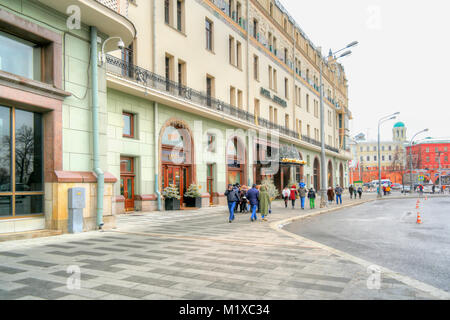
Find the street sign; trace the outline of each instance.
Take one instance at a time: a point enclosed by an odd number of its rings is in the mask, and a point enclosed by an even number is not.
[[[419,175],[418,178],[419,181],[422,182],[424,181],[424,175]]]

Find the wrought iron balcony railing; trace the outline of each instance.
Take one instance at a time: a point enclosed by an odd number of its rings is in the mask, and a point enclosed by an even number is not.
[[[106,67],[108,72],[115,75],[126,78],[140,84],[170,95],[183,99],[189,102],[196,103],[213,111],[232,116],[237,119],[242,120],[254,125],[257,121],[257,125],[270,130],[276,130],[285,135],[298,139],[300,139],[299,133],[260,117],[256,119],[255,115],[244,110],[235,107],[211,96],[207,94],[193,89],[173,81],[113,56],[107,55],[106,60],[107,62]],[[306,142],[319,146],[321,146],[321,143],[306,136],[302,136],[301,139]],[[339,153],[338,149],[333,148],[326,146],[328,150]]]

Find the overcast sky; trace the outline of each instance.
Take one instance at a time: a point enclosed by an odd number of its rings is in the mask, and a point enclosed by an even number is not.
[[[431,0],[427,1],[409,0],[318,0],[311,1],[297,0],[280,0],[283,5],[317,47],[321,46],[323,55],[327,55],[330,48],[335,51],[355,40],[359,41],[360,45],[352,49],[353,54],[340,60],[344,66],[349,83],[350,106],[354,119],[351,123],[352,136],[362,132],[369,135],[370,141],[377,138],[378,118],[400,111],[399,121],[406,123],[408,137],[427,127],[431,131],[421,137],[450,137],[450,17],[450,0]],[[390,140],[392,136],[392,127],[396,121],[383,123],[381,133],[383,140]]]

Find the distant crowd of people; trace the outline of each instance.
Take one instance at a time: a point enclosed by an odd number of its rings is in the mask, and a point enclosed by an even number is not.
[[[251,222],[258,221],[257,212],[260,213],[262,221],[267,221],[267,217],[271,212],[271,204],[272,200],[268,192],[267,187],[254,184],[251,188],[237,184],[233,185],[229,184],[225,194],[227,200],[229,212],[229,224],[235,220],[235,214],[238,210],[242,213],[251,212]],[[307,189],[305,183],[302,182],[298,185],[286,186],[282,191],[282,196],[286,209],[291,203],[292,209],[295,209],[296,200],[300,199],[301,210],[305,210],[305,205],[306,199],[309,199],[309,205],[310,209],[315,209],[316,190],[313,188]],[[336,200],[337,205],[342,205],[342,196],[344,189],[337,184],[335,188],[330,187],[327,191],[328,202],[331,204]],[[349,188],[350,198],[356,198],[358,194],[360,200],[363,192],[362,187],[355,188],[352,184]]]

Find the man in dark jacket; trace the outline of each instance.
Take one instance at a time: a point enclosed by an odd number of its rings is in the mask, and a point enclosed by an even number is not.
[[[238,202],[240,201],[239,194],[238,195],[239,190],[235,187],[233,187],[230,183],[225,193],[225,195],[227,198],[228,206],[230,215],[229,218],[229,223],[231,223],[234,219],[234,211]]]
[[[254,183],[251,189],[247,191],[246,197],[247,199],[250,203],[251,210],[252,212],[251,221],[256,221],[257,219],[256,211],[258,207],[259,190],[257,190],[256,185]]]
[[[351,200],[352,199],[354,191],[355,191],[353,185],[350,185],[349,190]],[[356,197],[356,191],[355,193],[355,199]]]

